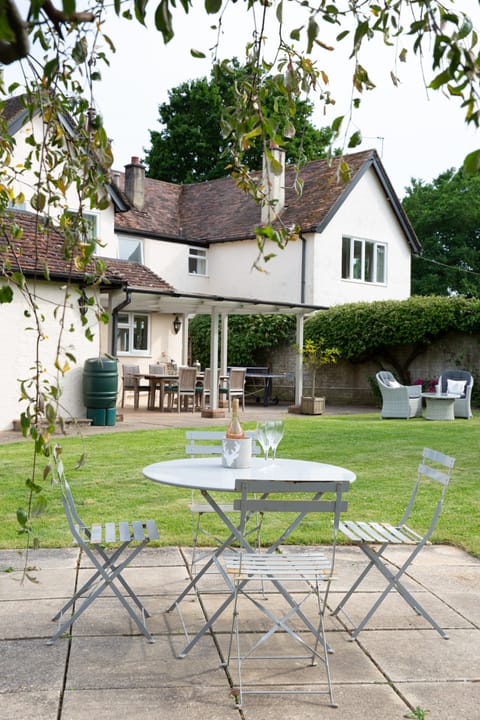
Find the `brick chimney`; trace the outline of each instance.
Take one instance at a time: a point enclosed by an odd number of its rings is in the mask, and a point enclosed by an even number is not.
[[[273,206],[267,205],[263,206],[261,210],[261,220],[262,224],[268,224],[274,221],[275,215],[281,212],[285,204],[285,151],[275,146],[271,146],[272,159],[271,161],[264,152],[263,161],[263,184],[266,194],[267,201],[276,201]],[[279,171],[277,163],[281,165],[281,170]],[[272,166],[272,160],[274,161],[276,167]]]
[[[137,210],[142,210],[144,205],[145,168],[139,161],[138,157],[131,157],[131,163],[125,166],[125,192],[129,200]]]

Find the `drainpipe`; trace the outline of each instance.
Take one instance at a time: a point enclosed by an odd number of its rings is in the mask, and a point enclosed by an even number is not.
[[[131,290],[126,289],[126,296],[125,300],[115,307],[112,311],[112,327],[111,350],[111,355],[115,357],[117,356],[117,343],[118,321],[118,313],[125,307],[131,303]]]

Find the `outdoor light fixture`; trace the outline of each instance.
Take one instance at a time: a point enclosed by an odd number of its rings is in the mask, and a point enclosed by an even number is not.
[[[88,310],[88,298],[86,294],[84,289],[82,288],[81,290],[79,300],[78,298],[79,311],[82,317],[86,315]]]
[[[174,332],[176,334],[178,334],[181,328],[181,321],[178,316],[177,314],[173,322],[173,326]]]

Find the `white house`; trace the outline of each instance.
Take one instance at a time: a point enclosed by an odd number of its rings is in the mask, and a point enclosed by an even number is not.
[[[63,296],[68,278],[74,283],[67,302],[75,330],[67,338],[77,365],[62,378],[64,414],[85,415],[79,380],[85,359],[108,353],[118,356],[120,362],[138,364],[144,372],[149,364],[172,358],[182,364],[188,360],[188,318],[194,313],[213,313],[215,322],[225,321],[229,313],[286,312],[297,314],[300,340],[304,316],[318,309],[345,302],[408,298],[410,291],[410,260],[420,246],[375,150],[348,155],[350,178],[346,183],[338,177],[338,160],[309,162],[301,172],[305,184],[301,198],[293,192],[293,169],[277,182],[278,210],[285,225],[299,225],[299,240],[290,243],[266,265],[266,273],[251,269],[258,252],[253,228],[262,221],[260,208],[228,178],[192,185],[179,186],[146,178],[143,166],[134,157],[123,173],[113,173],[109,186],[110,208],[92,215],[92,227],[100,242],[97,249],[106,262],[105,281],[97,288],[89,288],[84,275],[71,273],[60,253],[61,237],[48,244],[49,280],[42,279],[45,257],[36,252],[39,234],[34,215],[17,208],[14,212],[25,232],[18,242],[19,256],[0,248],[0,261],[19,261],[26,275],[35,280],[38,299],[51,314],[51,302]],[[34,339],[23,317],[23,297],[16,291],[13,302],[0,305],[3,342],[0,354],[2,405],[0,412],[0,429],[8,429],[21,410],[18,380],[27,377],[31,365]],[[109,326],[98,325],[92,315],[93,340],[87,341],[79,325],[79,297],[94,292],[102,305],[111,312]],[[30,131],[21,103],[12,98],[5,108],[10,130],[15,136],[19,163],[27,150],[24,137]],[[52,360],[55,341],[45,332],[44,348],[45,366]],[[22,182],[26,208],[32,191],[27,177]]]

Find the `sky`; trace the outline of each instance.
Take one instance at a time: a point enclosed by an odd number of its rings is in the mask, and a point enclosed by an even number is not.
[[[185,15],[177,2],[174,39],[165,46],[161,36],[149,21],[149,28],[111,16],[104,29],[118,50],[110,59],[110,67],[101,69],[103,81],[96,83],[95,98],[97,109],[102,115],[108,136],[113,140],[114,166],[119,170],[135,156],[143,158],[150,144],[150,130],[161,130],[158,120],[158,106],[168,100],[168,91],[183,82],[210,75],[211,57],[210,49],[216,44],[217,32],[209,29],[216,20],[197,10]],[[480,147],[480,132],[466,125],[458,102],[425,88],[420,65],[416,59],[395,69],[402,83],[396,89],[390,79],[393,57],[379,42],[369,48],[365,63],[377,88],[363,95],[361,111],[355,114],[348,133],[360,128],[364,141],[355,151],[374,147],[381,157],[387,172],[399,197],[403,197],[413,178],[429,182],[448,168],[460,166],[466,154]],[[336,106],[324,117],[318,102],[312,120],[317,127],[327,125],[338,115],[349,115],[352,68],[347,51],[318,52],[318,67],[326,70],[330,80],[330,89],[336,100]],[[241,59],[249,36],[243,1],[229,6],[223,20],[223,29],[218,50],[220,58],[236,55]],[[480,29],[480,9],[478,0],[462,0],[456,6],[469,12],[476,27]],[[208,58],[202,61],[190,56],[191,47],[204,51]],[[426,62],[425,73],[427,80],[433,76]],[[274,30],[267,25],[266,35]]]

